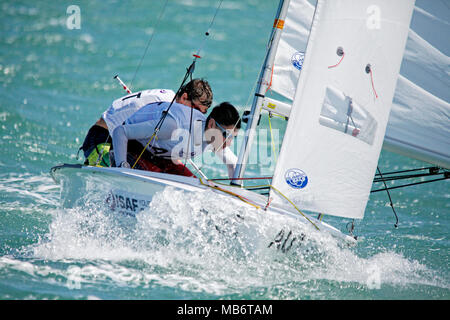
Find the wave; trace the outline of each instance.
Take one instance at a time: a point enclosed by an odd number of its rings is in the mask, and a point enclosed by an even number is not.
[[[83,208],[65,209],[55,209],[48,234],[37,243],[27,248],[33,258],[55,261],[72,261],[71,265],[65,269],[66,284],[77,288],[101,281],[110,281],[119,287],[125,285],[140,288],[156,287],[205,294],[209,297],[278,299],[321,298],[322,293],[337,286],[353,291],[370,292],[386,288],[405,288],[423,285],[445,290],[450,288],[448,281],[422,263],[381,247],[370,257],[359,257],[356,249],[346,247],[330,236],[316,232],[313,228],[296,225],[294,219],[272,215],[260,210],[236,205],[207,193],[193,194],[169,188],[155,196],[149,208],[135,217],[121,216],[87,202]],[[274,241],[282,230],[296,235],[298,241],[287,250],[282,250]]]

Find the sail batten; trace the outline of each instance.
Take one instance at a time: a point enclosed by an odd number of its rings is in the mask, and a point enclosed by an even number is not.
[[[356,1],[344,0],[323,1],[318,0],[300,75],[296,88],[289,119],[272,182],[274,187],[303,209],[342,217],[357,218],[363,217],[384,136],[407,37],[414,4],[414,0],[398,0]],[[274,202],[285,202],[273,189],[270,194]]]

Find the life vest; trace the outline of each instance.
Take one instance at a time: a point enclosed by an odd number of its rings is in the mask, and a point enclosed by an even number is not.
[[[95,146],[95,147],[86,159],[86,164],[93,166],[111,167],[111,164],[109,152],[111,147],[111,143],[102,143]]]
[[[153,155],[167,159],[179,159],[192,158],[203,152],[206,144],[203,139],[206,116],[199,111],[190,107],[174,102],[167,113],[177,122],[177,129],[172,132],[172,139],[153,139],[148,148]],[[163,112],[168,109],[170,102],[165,102],[161,103],[154,103],[143,107],[129,118],[126,120],[126,124],[139,123],[145,121],[161,119]],[[139,142],[144,146],[148,144],[148,139],[140,139]],[[153,131],[148,134],[151,135]]]
[[[173,100],[176,94],[171,90],[167,89],[153,89],[151,90],[145,90],[130,94],[121,98],[114,100],[110,107],[102,114],[102,118],[104,119],[108,127],[109,133],[112,135],[113,130],[131,116],[137,111],[144,106],[156,102],[167,101],[169,102]]]

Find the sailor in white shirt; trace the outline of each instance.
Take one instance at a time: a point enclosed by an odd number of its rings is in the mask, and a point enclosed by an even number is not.
[[[128,121],[136,112],[149,105],[156,107],[165,101],[167,106],[175,99],[174,105],[180,104],[189,109],[183,108],[191,116],[191,108],[194,109],[193,114],[199,115],[199,118],[193,121],[194,127],[189,128],[199,133],[199,119],[202,123],[201,127],[206,129],[207,123],[202,114],[206,113],[212,102],[212,91],[207,81],[202,79],[194,79],[181,88],[176,98],[174,91],[167,89],[155,89],[136,92],[115,100],[96,123],[89,131],[81,148],[86,158],[85,164],[94,165],[111,166],[108,152],[111,145],[113,133],[117,127],[128,122],[127,131],[129,137],[133,137],[125,148],[125,153],[119,146],[119,153],[115,152],[117,165],[127,161],[123,155],[128,158],[132,154],[141,153],[147,141],[143,138],[138,142],[136,137],[143,137],[148,134],[152,134],[157,121],[153,125],[148,122],[138,126],[146,128],[139,130],[130,130],[132,122]],[[218,144],[222,144],[213,148],[213,143],[204,143],[202,134],[192,135],[193,139],[191,146],[195,149],[188,152],[193,156],[206,150],[212,151],[227,165],[229,176],[232,177],[237,158],[228,146],[231,142],[231,132],[235,135],[240,126],[239,116],[236,110],[232,107],[235,111],[234,115],[239,121],[239,127],[233,121],[233,130],[228,130],[229,137]],[[165,167],[167,163],[160,159],[168,158],[167,154],[163,155],[160,153],[166,149],[153,144],[153,148],[143,153],[159,163],[159,167],[144,161],[139,161],[139,165],[135,167],[140,169],[178,174],[191,175],[190,171],[176,172],[171,172],[170,168],[158,168]],[[178,133],[184,129],[179,117],[184,112],[172,117],[167,116],[163,126],[166,130],[158,132],[158,143],[162,143],[165,133]],[[182,148],[178,150],[182,144],[172,147],[171,152],[183,152]],[[220,131],[220,123],[213,121],[210,126]],[[157,108],[153,110],[148,107],[146,112],[155,113]],[[177,157],[170,156],[171,160],[177,161]],[[173,163],[169,167],[180,164]],[[138,159],[136,155],[130,158]],[[200,148],[199,141],[203,141]],[[186,117],[183,118],[186,124]]]
[[[173,91],[169,89],[159,89],[145,90],[129,94],[113,101],[109,108],[105,111],[97,122],[90,128],[80,149],[83,150],[86,159],[85,164],[94,165],[110,166],[109,156],[103,158],[103,152],[108,153],[112,142],[111,138],[113,130],[137,111],[144,106],[154,102],[170,102],[174,100],[179,103],[198,108],[198,105],[193,105],[191,100],[197,100],[202,96],[205,104],[201,104],[202,110],[198,109],[204,114],[212,102],[213,94],[208,82],[202,79],[194,79],[180,89],[176,98]]]
[[[227,164],[229,176],[233,175],[237,158],[229,148],[233,139],[237,134],[241,124],[238,111],[229,102],[224,102],[214,108],[207,118],[198,110],[179,103],[162,102],[150,104],[142,108],[125,121],[123,125],[116,127],[113,133],[113,139],[115,162],[118,166],[130,167],[131,161],[136,162],[135,157],[128,161],[127,151],[130,151],[127,144],[129,140],[137,140],[141,145],[141,149],[132,153],[141,153],[145,147],[144,158],[147,163],[143,164],[147,170],[189,176],[194,175],[182,164],[181,160],[192,158],[208,150],[216,153],[223,162]],[[157,139],[153,139],[154,131],[164,112],[168,112],[157,134]]]

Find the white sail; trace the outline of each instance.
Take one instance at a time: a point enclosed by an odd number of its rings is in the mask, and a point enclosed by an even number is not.
[[[362,1],[340,0],[324,1],[318,0],[303,65],[278,161],[275,170],[270,194],[274,202],[284,202],[286,197],[304,209],[343,217],[362,218],[364,213],[383,140],[409,29],[409,25],[415,0],[392,0]]]
[[[398,84],[389,121],[384,143],[384,147],[388,150],[450,169],[450,42],[448,36],[450,32],[450,3],[443,1],[418,0],[414,11]]]
[[[450,169],[450,60],[450,42],[447,37],[450,33],[450,4],[444,1],[432,0],[417,0],[415,6],[411,22],[409,34],[388,124],[383,147],[388,150],[413,158],[428,162],[445,168]],[[302,61],[309,35],[309,28],[312,22],[316,0],[291,0],[285,21],[274,63],[273,79],[271,89],[292,100],[297,86]]]

